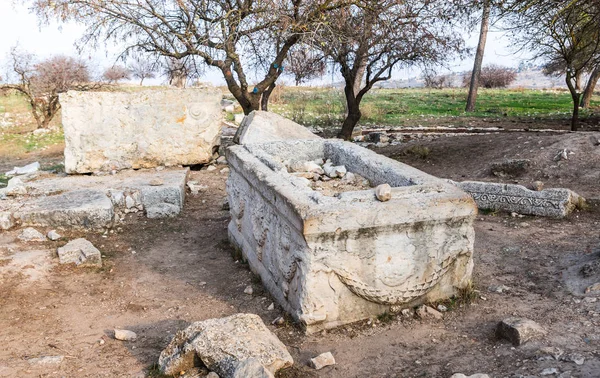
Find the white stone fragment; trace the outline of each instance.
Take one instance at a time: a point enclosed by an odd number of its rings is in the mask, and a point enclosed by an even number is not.
[[[478,373],[472,375],[466,376],[465,374],[457,373],[455,374],[454,374],[449,378],[490,378],[488,374]]]
[[[161,352],[158,363],[162,373],[168,375],[175,375],[194,367],[195,361],[199,361],[210,370],[215,372],[222,377],[232,377],[240,362],[244,361],[250,358],[256,358],[262,366],[272,373],[293,364],[293,359],[282,342],[265,326],[260,317],[254,314],[237,314],[224,318],[211,319],[194,323],[184,330],[177,333],[166,349]]]
[[[322,167],[313,161],[296,161],[291,164],[290,168],[291,168],[293,172],[307,172],[312,173],[323,174],[325,173]]]
[[[40,164],[39,162],[35,162],[30,164],[29,164],[22,167],[14,167],[14,169],[10,171],[6,172],[6,176],[11,177],[9,176],[22,175],[37,172],[40,168]]]
[[[48,232],[47,237],[48,239],[52,241],[56,241],[60,239],[61,237],[61,236],[56,230],[52,230]]]
[[[60,264],[74,263],[78,266],[101,266],[102,264],[100,251],[90,242],[82,237],[69,242],[64,246],[57,249]]]
[[[9,212],[0,212],[0,230],[8,230],[12,228],[15,224],[14,220],[11,213]]]
[[[18,177],[14,177],[8,181],[7,186],[4,191],[6,195],[11,196],[23,195],[27,194],[27,189],[25,183]]]
[[[253,294],[253,290],[252,286],[248,285],[250,286],[248,286],[244,289],[244,293],[248,295],[252,295]]]
[[[331,162],[328,162],[323,165],[323,169],[326,175],[331,178],[339,178],[343,177],[346,173],[347,171],[345,166],[333,166]]]
[[[327,366],[334,365],[336,363],[334,358],[331,352],[325,352],[327,353],[323,353],[316,357],[310,360],[310,364],[314,369],[319,370]]]
[[[123,341],[133,341],[137,339],[137,334],[134,332],[129,330],[115,329],[114,330],[114,335],[115,339]]]
[[[33,228],[30,227],[26,228],[19,234],[18,239],[22,240],[23,241],[46,241],[46,237],[40,232]]]
[[[392,196],[391,190],[391,186],[388,184],[380,184],[382,185],[378,185],[375,189],[375,195],[378,200],[382,202],[385,202],[390,200]]]

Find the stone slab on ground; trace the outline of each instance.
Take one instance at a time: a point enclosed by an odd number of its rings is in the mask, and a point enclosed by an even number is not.
[[[0,201],[1,229],[7,229],[17,225],[31,226],[98,228],[109,227],[119,220],[122,214],[129,212],[144,211],[149,218],[173,217],[179,214],[183,207],[185,196],[185,188],[189,169],[178,169],[123,171],[113,175],[91,176],[73,176],[61,177],[51,174],[39,175],[25,182],[28,192],[28,196],[18,196]]]
[[[243,119],[234,137],[233,141],[238,144],[263,143],[273,141],[293,140],[314,139],[322,139],[314,134],[305,127],[275,113],[260,111],[253,111]]]
[[[260,276],[265,287],[283,308],[310,333],[418,305],[451,297],[468,285],[473,267],[474,219],[477,212],[474,200],[466,193],[445,181],[351,143],[317,138],[313,140],[280,141],[233,146],[228,149],[227,160],[231,169],[227,184],[231,218],[228,228],[230,242],[241,250],[251,269]],[[348,171],[364,177],[373,185],[390,184],[390,199],[381,203],[372,188],[326,196],[310,187],[306,179],[287,172],[285,161],[313,161],[330,159],[333,165],[344,164]]]
[[[497,325],[496,332],[496,337],[506,339],[513,343],[513,345],[518,346],[523,344],[530,340],[540,337],[546,334],[546,331],[537,323],[530,319],[513,317],[510,317],[503,320]]]
[[[293,363],[293,359],[282,342],[265,326],[260,317],[254,314],[236,314],[231,316],[196,322],[184,330],[177,333],[166,349],[161,352],[158,363],[162,373],[168,375],[176,375],[193,367],[196,360],[200,360],[209,370],[216,372],[222,378],[232,378],[240,362],[254,357],[268,370],[273,374],[281,368],[290,367]]]
[[[464,181],[462,182],[455,182],[456,185],[471,195],[480,209],[499,210],[529,215],[556,217],[565,217],[583,201],[585,200],[570,189],[559,188],[547,189],[539,191],[533,191],[521,185],[497,183],[472,181]]]
[[[82,237],[68,242],[65,246],[57,248],[57,253],[61,264],[73,263],[78,266],[102,266],[101,255],[100,251],[90,242]]]
[[[70,91],[60,95],[65,142],[65,172],[70,173],[83,173],[164,166],[188,165],[206,163],[212,159],[213,148],[218,145],[220,128],[223,116],[220,103],[222,96],[220,90],[210,89],[189,88],[185,89],[149,90],[130,92],[82,92]]]

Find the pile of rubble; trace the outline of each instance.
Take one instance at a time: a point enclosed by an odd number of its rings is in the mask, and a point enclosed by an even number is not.
[[[334,165],[330,159],[317,159],[312,161],[306,161],[302,160],[298,161],[286,162],[286,168],[292,175],[306,179],[308,184],[313,190],[320,191],[323,195],[330,196],[334,196],[339,193],[353,191],[357,191],[369,189],[373,187],[369,180],[353,172],[348,172],[344,165]]]

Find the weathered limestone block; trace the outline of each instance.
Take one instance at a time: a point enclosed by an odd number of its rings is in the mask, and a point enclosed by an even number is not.
[[[557,188],[534,191],[520,185],[470,181],[456,182],[456,185],[471,195],[480,209],[500,210],[530,215],[557,217],[562,217],[566,216],[584,200],[584,199],[569,189]]]
[[[114,213],[113,206],[111,201],[104,192],[98,190],[82,189],[51,196],[45,196],[34,198],[23,207],[12,215],[24,225],[34,225],[54,227],[61,227],[78,226],[88,228],[100,228],[112,225]]]
[[[11,198],[0,201],[0,229],[7,229],[17,224],[31,226],[101,228],[110,227],[119,220],[123,213],[134,211],[144,211],[149,218],[173,217],[180,213],[184,205],[186,185],[189,169],[178,169],[123,171],[115,175],[93,176],[76,175],[67,177],[45,176],[26,182],[30,194],[23,198]]]
[[[262,143],[273,141],[308,139],[321,139],[305,127],[277,114],[263,111],[253,111],[243,119],[234,137],[233,141],[238,144]]]
[[[532,339],[542,336],[546,334],[545,330],[538,324],[532,320],[523,318],[510,317],[503,320],[497,325],[496,332],[496,337],[506,339],[513,343],[513,345],[518,346],[523,344]]]
[[[92,243],[85,239],[80,238],[71,241],[62,247],[58,248],[57,253],[61,264],[75,263],[78,266],[102,266],[101,253]]]
[[[212,157],[214,147],[218,142],[222,119],[220,102],[222,95],[218,90],[196,89],[147,90],[136,92],[82,92],[70,91],[60,96],[65,140],[65,172],[70,173],[81,173],[150,167],[199,164],[208,162]]]
[[[311,332],[352,322],[379,314],[449,297],[468,284],[471,276],[474,235],[473,222],[477,209],[471,197],[453,185],[408,166],[353,144],[340,141],[319,139],[233,146],[228,149],[227,159],[231,168],[227,188],[232,219],[228,228],[231,242],[241,249],[251,268],[282,307]],[[314,161],[316,159],[331,159],[333,164],[344,164],[348,170],[368,179],[374,185],[388,183],[391,187],[391,198],[383,203],[377,200],[373,189],[342,193],[329,197],[311,189],[302,178],[289,173],[283,163],[292,160]]]
[[[250,358],[255,358],[267,369],[274,374],[277,370],[293,365],[293,359],[282,342],[265,326],[260,317],[254,314],[237,314],[227,317],[207,320],[194,323],[184,330],[178,332],[166,349],[161,352],[158,363],[162,373],[168,375],[176,375],[195,366],[198,357],[208,369],[215,372],[222,378],[233,377],[240,363]]]

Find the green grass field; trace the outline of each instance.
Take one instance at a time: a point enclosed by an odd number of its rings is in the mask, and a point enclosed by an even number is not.
[[[480,89],[477,104],[477,112],[465,114],[464,110],[467,94],[466,88],[437,90],[423,89],[375,89],[368,93],[361,104],[362,119],[361,124],[370,124],[392,126],[413,125],[424,117],[431,118],[445,118],[464,117],[487,118],[511,117],[526,118],[570,118],[572,107],[571,97],[567,91],[518,90],[498,89]],[[274,111],[305,125],[330,126],[338,125],[343,118],[345,110],[343,93],[338,89],[286,87],[274,96],[270,110]],[[600,107],[600,96],[593,96],[592,107]],[[590,112],[582,111],[580,115],[584,117]]]

